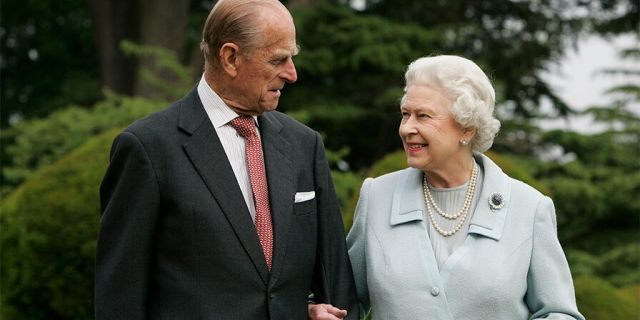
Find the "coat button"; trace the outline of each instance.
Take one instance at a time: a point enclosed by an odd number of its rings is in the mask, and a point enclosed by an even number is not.
[[[440,292],[439,288],[435,286],[431,288],[431,294],[434,296],[438,296]]]
[[[270,293],[269,296],[270,299],[274,299],[275,298],[275,294],[274,293]]]

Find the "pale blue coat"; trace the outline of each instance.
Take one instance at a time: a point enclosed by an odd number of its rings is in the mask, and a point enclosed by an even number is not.
[[[490,319],[495,320],[544,319],[584,319],[577,309],[570,270],[556,234],[555,210],[551,199],[525,184],[509,177],[485,155],[475,154],[476,160],[484,170],[484,178],[478,203],[471,219],[468,234],[463,244],[453,253],[439,271],[427,231],[422,185],[423,171],[411,168],[395,172],[373,179],[369,178],[363,183],[353,226],[347,238],[359,298],[365,310],[371,307],[374,319],[387,320],[435,319],[440,320]],[[492,193],[501,193],[505,199],[503,208],[493,210],[488,203]]]

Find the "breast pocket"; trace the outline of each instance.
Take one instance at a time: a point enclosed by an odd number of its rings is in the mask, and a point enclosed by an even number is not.
[[[316,212],[317,211],[316,206],[316,198],[305,201],[296,203],[294,203],[294,215],[299,216],[308,215]]]

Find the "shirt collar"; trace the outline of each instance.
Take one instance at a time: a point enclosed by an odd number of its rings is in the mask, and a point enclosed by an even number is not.
[[[239,116],[240,115],[227,106],[220,96],[212,89],[206,81],[203,73],[197,88],[198,93],[208,116],[214,127],[215,128],[219,128],[229,123],[230,121]],[[253,116],[253,117],[258,126],[257,117]]]

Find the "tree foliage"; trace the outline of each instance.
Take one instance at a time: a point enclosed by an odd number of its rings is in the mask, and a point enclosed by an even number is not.
[[[398,147],[397,139],[389,134],[394,132],[399,120],[398,102],[402,92],[403,80],[402,76],[407,63],[427,53],[429,48],[439,47],[441,39],[436,31],[430,31],[411,23],[393,23],[379,16],[358,14],[352,9],[342,6],[325,5],[295,10],[294,15],[299,36],[298,41],[302,51],[295,61],[298,71],[298,82],[285,90],[281,104],[282,110],[295,113],[313,127],[318,128],[326,134],[328,147],[335,150],[349,145],[350,153],[348,158],[351,165],[360,168],[374,159]],[[354,137],[368,137],[358,140]]]
[[[629,33],[633,33],[637,34],[640,23],[640,2],[633,0],[602,0],[598,1],[582,1],[581,3],[589,9],[591,23],[594,31],[604,35],[617,35]]]
[[[528,118],[539,116],[539,102],[542,97],[546,97],[553,103],[557,116],[567,116],[571,110],[538,74],[550,62],[558,61],[567,45],[572,42],[583,24],[583,20],[566,14],[577,6],[573,1],[484,1],[471,2],[459,0],[451,1],[409,1],[399,5],[393,1],[367,0],[364,12],[382,15],[395,22],[404,21],[413,21],[428,29],[438,30],[444,37],[443,45],[433,51],[459,54],[478,62],[485,67],[486,72],[500,85],[502,100],[508,102],[514,115]],[[510,61],[518,63],[504,63]]]
[[[623,99],[614,99],[611,106],[598,106],[588,109],[585,113],[594,115],[594,124],[604,124],[605,131],[587,134],[557,130],[542,133],[537,147],[542,151],[558,147],[562,154],[557,160],[544,162],[532,167],[533,175],[549,186],[556,202],[558,212],[562,213],[558,218],[559,235],[575,268],[574,275],[595,275],[617,286],[637,285],[640,281],[640,245],[637,240],[640,227],[640,164],[640,114],[632,108],[640,103],[638,96],[632,95]],[[640,89],[640,82],[631,79],[627,86],[634,92]]]
[[[408,63],[422,56],[441,54],[459,54],[476,61],[493,80],[498,92],[500,115],[507,119],[528,119],[542,116],[539,107],[542,98],[551,101],[557,112],[545,116],[568,116],[572,111],[538,75],[549,64],[559,60],[568,44],[575,40],[583,24],[583,20],[563,14],[572,4],[561,2],[532,2],[510,1],[497,3],[486,1],[471,3],[460,1],[409,1],[399,5],[392,1],[367,1],[364,10],[358,11],[345,5],[335,5],[336,1],[326,1],[311,7],[301,7],[294,12],[302,53],[296,59],[299,75],[298,83],[287,90],[282,99],[282,110],[298,112],[313,127],[322,129],[328,138],[327,146],[337,149],[348,144],[351,152],[346,158],[351,165],[358,169],[366,167],[375,159],[398,148],[398,141],[394,133],[398,124],[398,108],[403,86],[403,74]],[[359,136],[367,137],[363,139],[353,139]]]
[[[174,74],[170,72],[166,72],[152,60],[142,56],[127,56],[119,49],[122,41],[131,41],[146,46],[161,47],[181,58],[185,56],[190,58],[192,54],[185,52],[185,47],[194,48],[187,45],[190,7],[193,0],[157,0],[153,1],[109,0],[86,0],[92,18],[101,84],[113,91],[121,94],[136,95],[144,97],[157,99],[163,97],[154,89],[154,84],[148,82],[149,77],[139,74],[142,70],[166,81],[171,80]]]
[[[115,127],[123,127],[150,113],[168,105],[166,100],[152,100],[140,97],[129,97],[106,92],[106,98],[90,108],[73,105],[53,112],[48,117],[41,119],[37,118],[21,121],[0,132],[0,139],[6,147],[2,149],[2,168],[1,175],[3,183],[0,189],[0,196],[5,195],[26,179],[41,166],[52,163],[78,146],[92,136]],[[180,64],[174,52],[159,47],[143,46],[125,41],[121,45],[126,54],[141,57],[154,62],[156,69],[171,75],[172,83],[163,78],[154,77],[151,72],[144,68],[140,70],[142,76],[147,78],[147,87],[156,91],[158,96],[173,97],[185,94],[192,85],[190,73],[186,66]]]
[[[2,108],[0,108],[0,127],[4,128],[9,124],[10,116],[15,120],[22,118],[41,117],[56,109],[73,103],[82,105],[93,103],[100,95],[100,86],[98,80],[98,71],[95,67],[97,62],[91,28],[92,22],[84,7],[83,0],[71,0],[49,1],[25,0],[23,1],[3,1],[1,10],[0,49],[2,56],[0,61]]]
[[[157,60],[126,54],[120,48],[121,41],[126,40],[145,46],[161,47],[174,53],[182,63],[191,65],[190,81],[194,81],[202,70],[202,59],[199,48],[201,30],[212,1],[190,0],[137,1],[121,0],[70,0],[48,1],[26,0],[22,1],[6,1],[2,3],[0,34],[0,50],[2,54],[0,61],[2,107],[0,111],[0,127],[5,128],[12,122],[41,117],[72,104],[80,106],[89,106],[103,98],[103,89],[120,94],[137,94],[149,98],[161,98],[165,92],[157,91],[154,83],[147,83],[148,77],[138,75],[140,69],[165,81],[175,81],[174,74],[156,66]]]
[[[139,98],[111,95],[105,100],[98,103],[91,109],[73,106],[53,112],[48,118],[23,121],[1,132],[0,136],[5,147],[2,171],[3,182],[0,191],[0,195],[5,195],[21,183],[32,176],[35,171],[41,167],[52,163],[67,154],[93,136],[111,128],[124,126],[166,105],[166,103]]]

